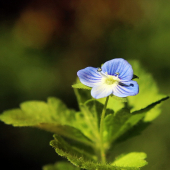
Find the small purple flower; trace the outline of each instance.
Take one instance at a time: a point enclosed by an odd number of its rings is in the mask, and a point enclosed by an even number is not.
[[[78,71],[77,74],[81,82],[82,83],[87,86],[92,87],[91,94],[93,97],[97,99],[106,97],[112,94],[113,95],[120,97],[124,97],[131,96],[135,95],[139,93],[139,87],[137,83],[137,82],[132,80],[133,76],[133,70],[131,65],[125,60],[121,58],[117,58],[111,60],[104,63],[101,68],[87,67],[84,69]]]

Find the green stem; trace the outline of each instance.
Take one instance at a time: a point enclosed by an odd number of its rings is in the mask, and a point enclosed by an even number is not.
[[[105,164],[106,162],[105,149],[104,148],[103,135],[104,121],[106,111],[107,105],[109,99],[109,95],[106,99],[104,107],[102,113],[100,123],[100,137],[101,147],[100,145],[101,149],[100,147],[101,159],[102,163]]]

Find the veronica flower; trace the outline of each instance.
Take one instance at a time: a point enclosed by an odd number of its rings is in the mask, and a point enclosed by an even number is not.
[[[121,58],[117,58],[106,62],[100,67],[102,68],[87,67],[84,69],[78,71],[77,74],[81,82],[82,83],[87,86],[92,87],[91,93],[92,97],[96,98],[97,99],[106,97],[110,95],[114,95],[120,97],[124,97],[131,96],[135,95],[139,93],[139,88],[137,82],[132,80],[133,76],[133,70],[131,65],[125,60]]]

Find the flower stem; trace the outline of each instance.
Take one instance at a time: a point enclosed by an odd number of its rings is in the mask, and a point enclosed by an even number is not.
[[[103,133],[104,123],[104,119],[106,111],[108,101],[109,97],[109,95],[106,99],[104,107],[102,113],[100,123],[100,137],[101,147],[100,145],[101,149],[100,147],[101,159],[102,163],[105,164],[106,162],[105,152],[103,138]]]

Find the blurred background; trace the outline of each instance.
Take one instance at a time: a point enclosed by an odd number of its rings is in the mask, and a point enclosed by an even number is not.
[[[127,60],[134,59],[139,60],[145,69],[152,74],[157,83],[161,93],[169,94],[170,72],[170,1],[166,0],[70,0],[8,0],[4,1],[0,0],[0,114],[5,110],[18,107],[20,103],[29,100],[46,100],[48,96],[55,96],[60,98],[71,108],[78,109],[75,97],[71,85],[75,82],[76,74],[78,70],[88,66],[98,67],[107,60],[115,58],[123,58]],[[1,163],[5,165],[5,169],[32,170],[40,170],[43,165],[61,160],[49,145],[49,141],[53,138],[51,134],[40,130],[29,128],[15,128],[0,122],[0,141]],[[143,168],[145,170],[169,170],[170,150],[170,127],[169,100],[162,105],[162,113],[142,135],[129,140],[121,145],[116,152],[122,152],[143,151],[147,153],[149,165]]]

